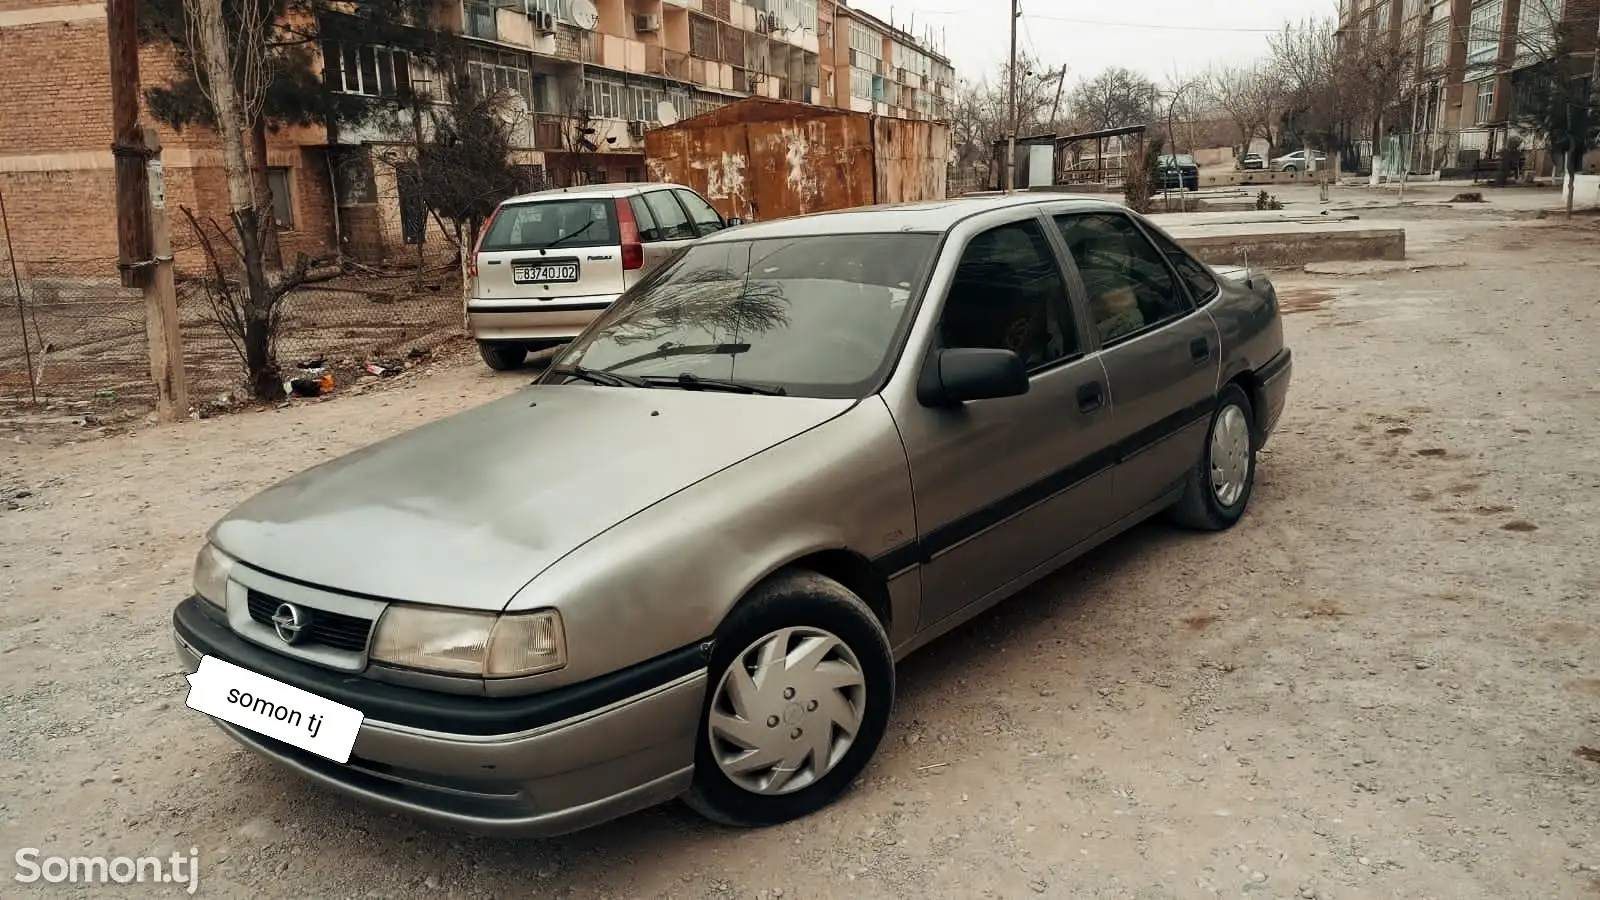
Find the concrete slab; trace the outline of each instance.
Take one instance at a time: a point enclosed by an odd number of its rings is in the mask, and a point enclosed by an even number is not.
[[[1164,228],[1185,247],[1210,265],[1237,265],[1247,261],[1253,268],[1299,268],[1311,263],[1339,260],[1404,260],[1406,254],[1405,229],[1398,227],[1374,227],[1356,222],[1263,222],[1257,223],[1204,224],[1162,224]]]
[[[1287,210],[1250,210],[1241,211],[1152,213],[1151,218],[1166,229],[1180,227],[1203,226],[1271,224],[1289,223],[1296,224],[1315,224],[1354,221],[1360,218],[1357,213],[1346,211],[1315,212]]]

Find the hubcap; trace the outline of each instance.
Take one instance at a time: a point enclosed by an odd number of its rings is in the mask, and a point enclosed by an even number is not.
[[[1224,507],[1232,507],[1244,493],[1249,472],[1250,454],[1250,438],[1248,425],[1242,408],[1230,404],[1221,411],[1213,430],[1210,449],[1211,482],[1217,501]]]
[[[731,662],[717,684],[709,712],[708,737],[717,766],[733,783],[755,794],[780,795],[800,790],[827,775],[847,753],[860,730],[865,710],[866,682],[859,661],[844,641],[824,630],[805,626],[776,631],[752,643]]]

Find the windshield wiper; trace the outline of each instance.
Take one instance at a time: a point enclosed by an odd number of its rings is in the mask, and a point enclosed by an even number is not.
[[[559,237],[546,244],[541,248],[546,250],[583,233],[595,224],[595,220],[592,219],[571,233]]]
[[[647,388],[655,386],[650,382],[637,376],[624,375],[577,365],[557,366],[552,370],[557,374],[568,376],[594,384],[606,386]]]
[[[645,376],[644,380],[651,386],[662,387],[678,387],[690,390],[707,390],[746,394],[753,394],[771,396],[787,396],[787,390],[781,387],[766,387],[746,382],[728,379],[705,378],[686,372],[676,376]]]

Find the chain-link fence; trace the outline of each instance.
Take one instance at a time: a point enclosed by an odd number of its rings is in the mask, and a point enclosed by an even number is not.
[[[154,403],[143,292],[121,287],[115,260],[13,259],[7,234],[0,227],[0,417],[38,412],[54,416],[91,414],[103,419],[144,414]],[[335,392],[376,370],[393,373],[463,331],[460,274],[453,259],[429,259],[376,267],[345,263],[335,277],[292,290],[281,302],[275,353],[286,380],[298,377],[303,366],[316,365],[334,376]],[[192,406],[205,413],[241,402],[247,397],[243,348],[199,279],[179,277],[178,301],[185,374]],[[192,248],[190,239],[178,252]]]

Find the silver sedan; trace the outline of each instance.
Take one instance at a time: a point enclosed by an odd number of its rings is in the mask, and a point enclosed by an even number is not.
[[[374,805],[481,832],[547,835],[575,830],[680,796],[715,821],[753,827],[801,817],[837,799],[870,762],[891,717],[898,660],[1130,526],[1159,513],[1193,529],[1226,529],[1246,514],[1258,455],[1284,409],[1291,370],[1273,285],[1263,274],[1209,269],[1141,215],[1092,198],[985,198],[858,210],[743,226],[702,239],[651,273],[590,325],[529,388],[318,467],[256,495],[215,525],[198,557],[194,594],[174,612],[176,644],[189,670],[211,657],[255,709],[205,708],[239,742],[328,787]],[[301,702],[346,724],[344,740],[294,738],[282,724]]]

